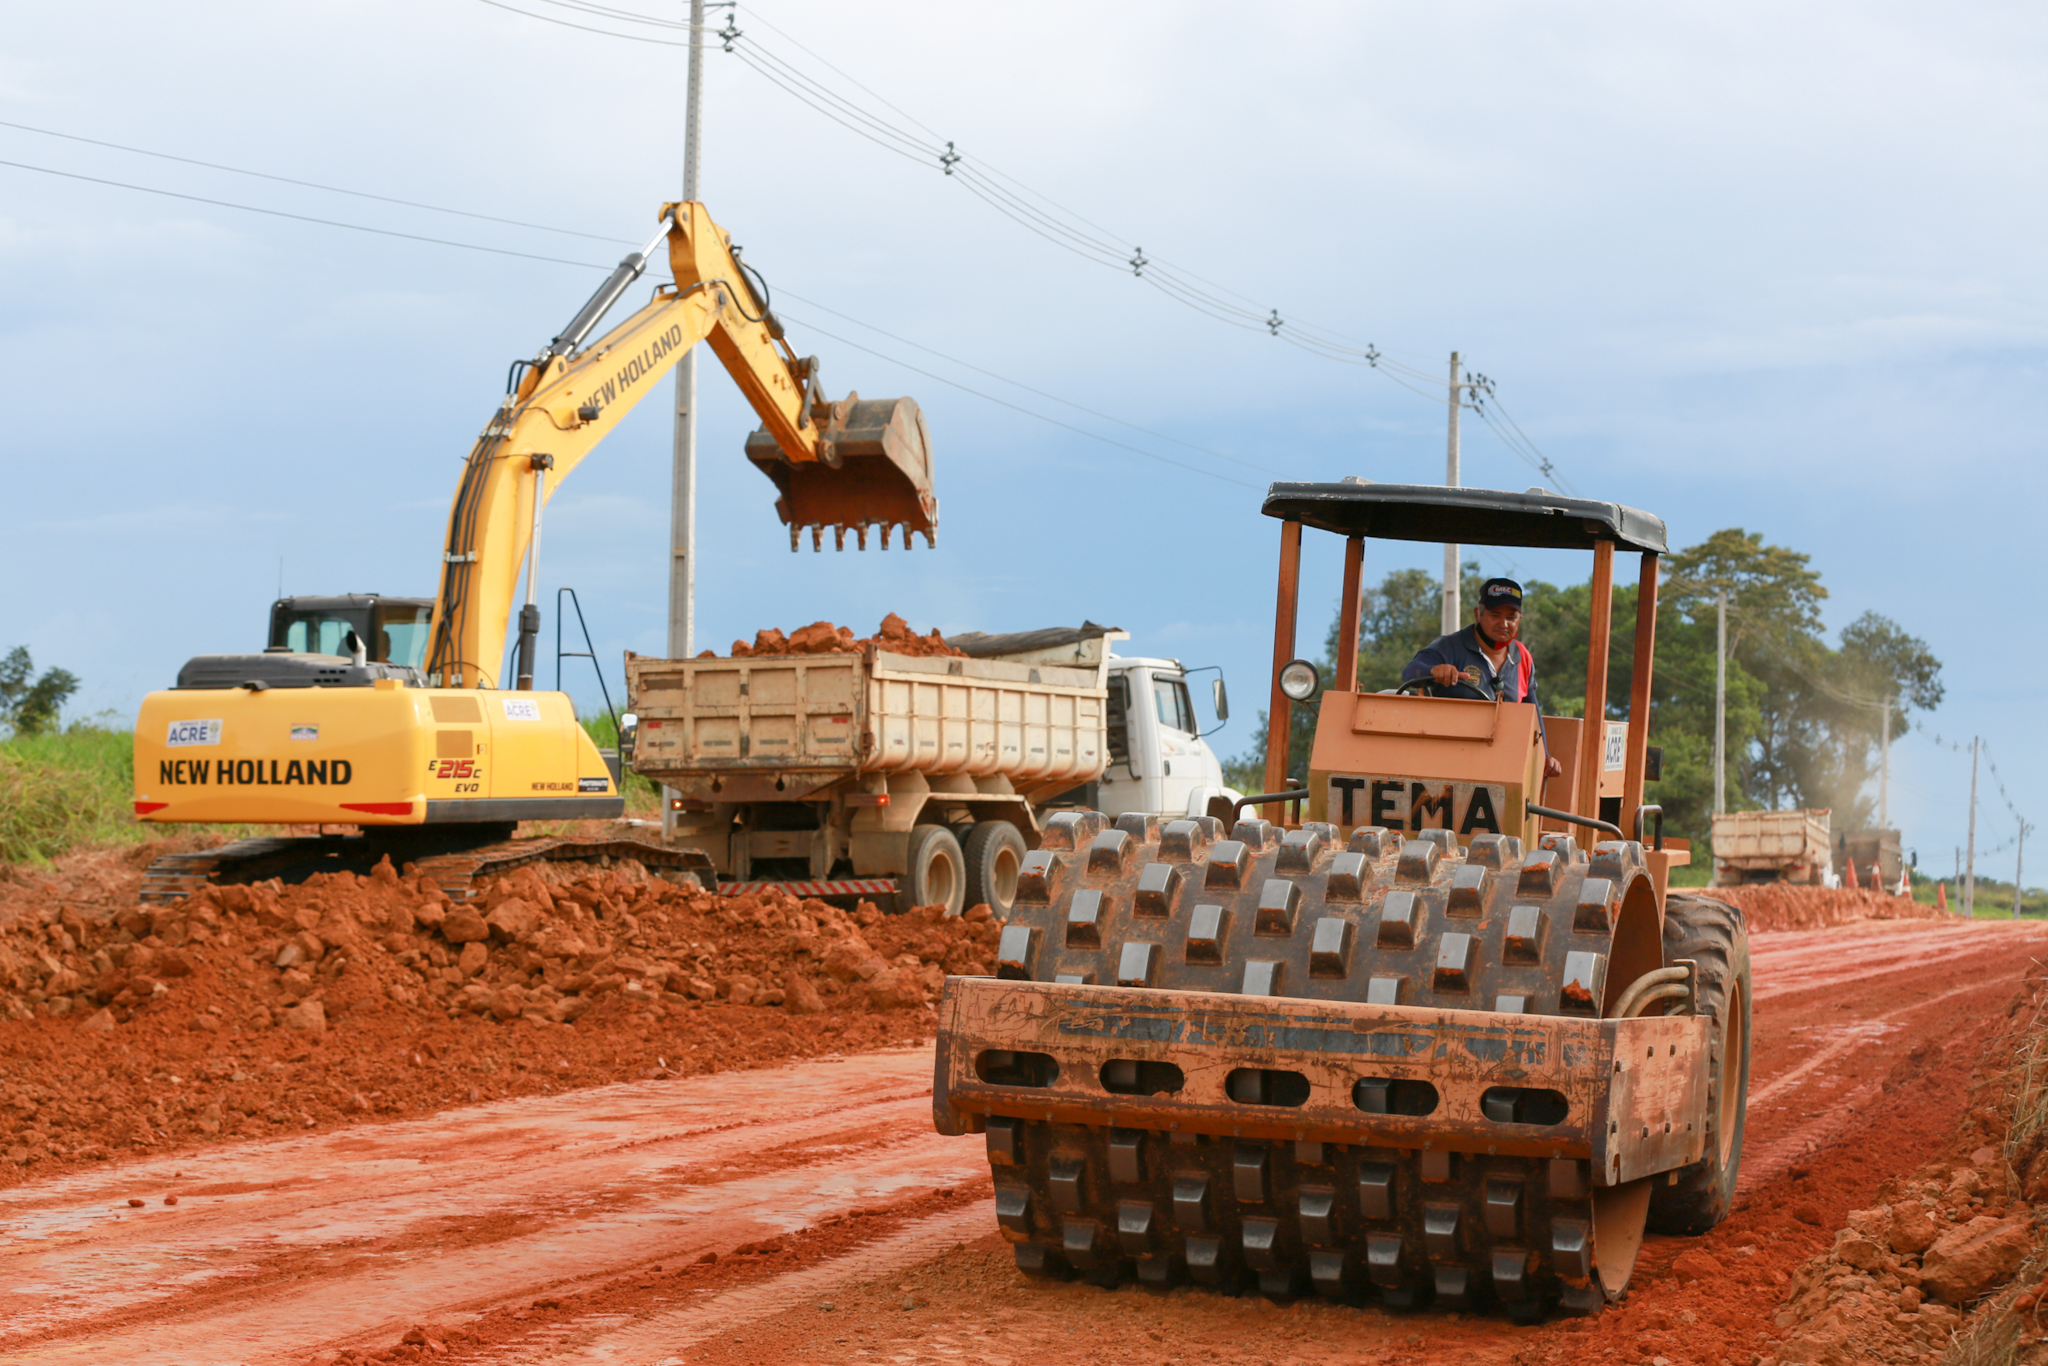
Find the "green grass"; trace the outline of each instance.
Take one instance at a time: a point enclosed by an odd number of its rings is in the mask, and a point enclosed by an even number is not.
[[[133,817],[133,733],[82,725],[62,732],[0,740],[0,864],[44,864],[72,850],[98,846],[139,843],[172,831],[138,822]],[[645,779],[628,772],[624,782],[628,814],[658,819],[661,799],[658,789]],[[600,749],[615,747],[616,731],[609,715],[598,715],[583,723]]]
[[[133,818],[132,733],[81,726],[63,732],[14,738],[0,743],[0,863],[43,864],[72,849],[97,845],[140,842],[156,834]]]
[[[661,797],[659,787],[627,769],[622,786],[628,815],[649,818],[659,818],[661,814]],[[582,725],[600,750],[615,749],[617,745],[617,729],[611,716],[607,712],[581,718]]]
[[[1669,875],[1669,886],[1679,888],[1701,888],[1711,884],[1713,871],[1711,855],[1703,857],[1696,849],[1694,856],[1694,862],[1672,868]]]

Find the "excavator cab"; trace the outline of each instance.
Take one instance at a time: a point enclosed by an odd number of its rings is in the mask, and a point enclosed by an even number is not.
[[[949,977],[941,1000],[932,1105],[939,1132],[985,1134],[999,1224],[1025,1274],[1379,1303],[1503,1312],[1520,1320],[1600,1309],[1626,1288],[1645,1229],[1699,1234],[1728,1214],[1739,1164],[1748,1061],[1749,969],[1740,911],[1708,898],[1666,893],[1660,815],[1643,800],[1661,520],[1617,504],[1517,493],[1346,482],[1273,484],[1263,510],[1282,522],[1267,791],[1238,806],[1309,809],[1297,822],[1061,813],[1026,857],[992,978]],[[1283,783],[1290,706],[1315,694],[1315,669],[1294,657],[1303,527],[1344,537],[1343,603],[1357,604],[1366,538],[1591,550],[1594,561],[1586,714],[1604,719],[1613,561],[1619,549],[1642,557],[1629,717],[1618,730],[1548,719],[1550,748],[1571,760],[1545,791],[1542,734],[1533,705],[1357,692],[1355,635],[1340,633],[1336,688],[1323,692],[1306,788]],[[1597,815],[1611,785],[1628,828]]]
[[[268,645],[269,650],[337,656],[350,656],[349,635],[352,631],[365,648],[367,660],[418,669],[424,664],[433,607],[432,598],[404,598],[367,594],[336,596],[297,596],[278,599],[272,604]]]

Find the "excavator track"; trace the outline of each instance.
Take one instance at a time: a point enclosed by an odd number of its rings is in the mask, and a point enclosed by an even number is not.
[[[146,903],[166,903],[186,898],[207,885],[256,882],[274,877],[296,883],[318,872],[351,871],[366,874],[383,857],[429,877],[457,904],[472,899],[479,879],[538,862],[610,864],[614,860],[634,859],[656,875],[678,881],[688,877],[708,889],[716,884],[710,860],[701,851],[669,847],[633,838],[542,837],[500,840],[452,850],[444,844],[425,849],[415,841],[381,839],[374,835],[253,838],[237,841],[204,852],[167,855],[154,861],[145,872],[139,898]]]
[[[1562,1093],[1493,1086],[1480,1103],[1485,1123],[1418,1120],[1437,1103],[1428,1083],[1371,1076],[1373,1045],[1351,1042],[1349,1134],[1380,1127],[1387,1143],[1332,1143],[1307,1119],[1308,1081],[1298,1072],[1260,1068],[1258,1051],[1284,1029],[1228,1035],[1246,1054],[1216,1105],[1192,1122],[1147,1128],[1145,1098],[1179,1088],[1181,1068],[1161,1061],[1101,1064],[1104,1098],[1076,1101],[1107,1122],[1052,1122],[1029,1088],[1051,1085],[1061,1063],[1029,1044],[975,1054],[980,1083],[1016,1083],[1016,1105],[979,1086],[1000,1224],[1024,1273],[1165,1288],[1185,1281],[1222,1290],[1505,1311],[1518,1318],[1595,1310],[1624,1290],[1641,1238],[1654,1176],[1601,1184],[1588,1157],[1557,1157],[1538,1141],[1563,1115]],[[1511,1016],[1573,1016],[1594,1030],[1632,981],[1663,966],[1657,894],[1639,844],[1615,841],[1584,852],[1570,836],[1547,835],[1527,853],[1516,838],[1480,834],[1465,852],[1442,830],[1407,839],[1383,829],[1308,824],[1295,831],[1243,820],[1224,838],[1220,822],[1085,813],[1056,816],[1025,864],[1019,898],[1002,936],[999,978],[1148,990],[1103,993],[1101,1037],[1180,1039],[1201,1030],[1212,1053],[1181,1058],[1213,1077],[1217,995],[1423,1007]],[[1020,1000],[982,1013],[982,1040],[997,1039],[1031,1008]],[[1204,993],[1148,1022],[1136,1012],[1150,991]],[[1067,1035],[1081,1041],[1085,998],[1068,1001]],[[949,1104],[944,1020],[936,1108]],[[1632,1169],[1673,1167],[1667,1154]]]

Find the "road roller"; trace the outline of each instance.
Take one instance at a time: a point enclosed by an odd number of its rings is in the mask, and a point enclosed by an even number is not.
[[[948,978],[941,996],[932,1107],[940,1133],[985,1135],[997,1222],[1025,1275],[1354,1302],[1505,1314],[1520,1321],[1596,1311],[1624,1295],[1645,1230],[1698,1235],[1728,1215],[1742,1147],[1751,994],[1746,932],[1739,909],[1703,896],[1666,892],[1670,869],[1690,859],[1644,794],[1659,757],[1648,741],[1662,520],[1628,506],[1551,494],[1374,483],[1274,483],[1262,508],[1281,528],[1266,787],[1225,820],[1062,812],[1027,854],[992,976]],[[1581,717],[1543,716],[1532,702],[1357,690],[1357,609],[1366,540],[1587,550],[1592,560],[1585,703]],[[1294,654],[1303,529],[1343,537],[1342,626],[1329,687]],[[1623,697],[1607,687],[1616,552],[1640,556],[1632,662]],[[1312,701],[1318,712],[1306,773],[1286,772],[1291,708]]]

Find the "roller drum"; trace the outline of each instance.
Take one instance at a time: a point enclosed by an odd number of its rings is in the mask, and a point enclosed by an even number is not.
[[[1214,818],[1173,821],[1085,812],[1057,815],[1025,862],[998,975],[1029,980],[1532,1014],[1600,1016],[1640,974],[1662,965],[1657,896],[1638,843],[1607,842],[1586,853],[1568,836],[1547,836],[1530,852],[1514,837],[1479,835],[1465,851],[1444,830],[1405,840],[1384,829],[1309,824],[1295,831],[1246,820],[1227,833]],[[1640,1241],[1649,1180],[1601,1188],[1585,1160],[1506,1155],[1433,1143],[1403,1148],[1044,1122],[992,1114],[986,1124],[999,1223],[1023,1271],[1035,1275],[1325,1296],[1411,1308],[1428,1302],[1536,1317],[1556,1306],[1589,1312],[1622,1290]],[[1300,1075],[1247,1067],[1230,1074],[1229,1093],[1268,1126],[1302,1101]],[[1374,1077],[1362,1057],[1352,1099],[1363,1113],[1426,1114],[1435,1101],[1428,1084]],[[1542,1128],[1561,1096],[1496,1087],[1483,1101],[1489,1119]],[[1173,1069],[1138,1064],[1103,1084],[1138,1095],[1174,1086]]]

